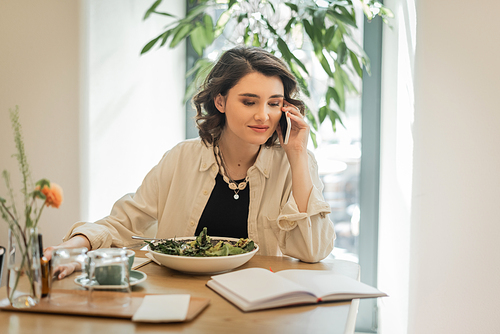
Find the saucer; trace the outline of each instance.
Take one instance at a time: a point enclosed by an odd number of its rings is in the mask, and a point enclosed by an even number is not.
[[[141,283],[147,279],[147,275],[141,271],[131,270],[130,275],[130,286],[134,286],[140,283]],[[81,276],[76,278],[75,278],[74,282],[78,285],[87,288],[89,285],[88,278],[84,277],[85,276]],[[116,286],[110,285],[102,286],[97,282],[95,280],[90,283],[95,286],[99,286],[99,289],[111,289],[116,288]]]

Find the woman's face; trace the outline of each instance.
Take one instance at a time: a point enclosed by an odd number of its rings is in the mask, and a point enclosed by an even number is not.
[[[281,79],[277,76],[268,77],[258,72],[252,72],[241,78],[235,86],[229,90],[228,94],[224,97],[219,94],[215,99],[215,104],[218,110],[226,115],[226,124],[222,136],[227,136],[233,143],[245,143],[259,145],[264,144],[275,131],[282,113],[281,108],[283,106],[284,92],[284,88]]]

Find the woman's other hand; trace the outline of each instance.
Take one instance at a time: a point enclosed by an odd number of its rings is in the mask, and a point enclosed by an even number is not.
[[[48,260],[51,260],[54,251],[61,248],[80,248],[84,247],[90,250],[91,246],[89,240],[83,235],[77,235],[57,246],[51,246],[44,249],[43,252],[44,257]],[[58,279],[61,279],[71,274],[76,270],[81,270],[80,264],[76,263],[62,265],[52,269],[55,274],[56,274]]]

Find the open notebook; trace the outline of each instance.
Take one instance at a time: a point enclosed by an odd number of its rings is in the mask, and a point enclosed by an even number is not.
[[[330,271],[320,270],[285,270],[274,273],[268,270],[260,268],[250,268],[229,273],[212,276],[206,285],[212,289],[244,311],[250,311],[302,304],[310,304],[333,301],[349,300],[361,298],[371,298],[388,296],[375,288],[343,275],[335,274]]]

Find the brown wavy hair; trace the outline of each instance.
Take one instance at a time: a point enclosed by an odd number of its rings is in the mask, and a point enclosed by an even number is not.
[[[296,80],[294,76],[288,69],[284,62],[270,53],[260,48],[240,46],[231,49],[223,53],[208,75],[201,87],[199,92],[193,97],[192,101],[196,110],[195,122],[199,130],[199,136],[206,145],[213,145],[217,143],[221,135],[226,123],[226,116],[217,109],[214,102],[215,97],[219,95],[226,96],[231,88],[235,86],[241,78],[250,73],[257,72],[269,77],[274,76],[280,77],[284,87],[284,99],[298,108],[303,116],[305,113],[305,106],[304,102],[296,98],[299,92]],[[265,146],[272,146],[279,143],[276,130],[271,137],[266,141]]]

